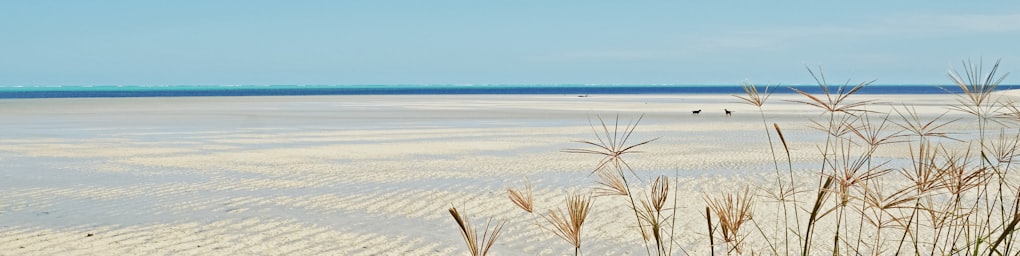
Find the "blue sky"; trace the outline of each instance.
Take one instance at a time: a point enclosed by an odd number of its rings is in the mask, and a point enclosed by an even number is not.
[[[804,66],[821,67],[830,80],[876,80],[881,84],[946,84],[945,72],[965,59],[1003,60],[1002,71],[1020,71],[1020,1],[782,1],[522,1],[97,1],[5,1],[0,9],[0,85],[192,85],[231,84],[537,84],[541,83],[624,84],[737,84],[747,80],[757,83],[808,84],[812,81]]]

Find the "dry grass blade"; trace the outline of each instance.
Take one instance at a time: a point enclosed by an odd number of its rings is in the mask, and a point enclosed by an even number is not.
[[[641,207],[642,208],[637,211],[640,217],[642,227],[643,237],[644,240],[654,239],[656,248],[660,253],[664,251],[667,241],[664,240],[663,228],[667,223],[661,211],[657,210],[655,206],[649,201],[654,199],[640,199]]]
[[[872,122],[868,113],[864,113],[860,120],[862,125],[852,126],[849,127],[854,134],[860,139],[869,145],[874,148],[884,144],[888,144],[902,142],[902,141],[897,140],[900,136],[901,131],[897,131],[890,133],[886,133],[885,131],[889,124],[889,114],[887,114],[876,124]]]
[[[1001,243],[1015,233],[1017,225],[1020,224],[1020,213],[1014,213],[1011,219],[1003,230],[1003,231],[999,236],[989,247],[993,252],[997,252],[1001,253],[998,248]]]
[[[770,190],[766,189],[760,190],[765,193],[762,196],[766,198],[768,202],[772,202],[781,203],[785,202],[789,203],[791,202],[795,202],[795,195],[810,191],[808,190],[796,190],[796,188],[792,186],[789,186],[782,189]]]
[[[585,149],[573,148],[563,150],[563,152],[570,153],[601,155],[602,158],[593,170],[592,174],[603,168],[611,165],[616,168],[621,170],[625,167],[633,173],[633,169],[623,159],[624,154],[641,153],[632,149],[659,139],[658,138],[652,139],[629,145],[627,143],[643,116],[643,114],[634,121],[621,128],[619,122],[619,116],[617,116],[611,130],[601,116],[596,117],[599,120],[601,132],[593,122],[591,125],[592,129],[596,136],[596,141],[586,141],[584,140],[574,141],[583,144],[592,146],[596,149]]]
[[[762,107],[775,90],[778,87],[771,87],[768,83],[764,89],[764,94],[762,94],[754,84],[749,82],[745,81],[743,87],[744,90],[747,96],[741,96],[733,95],[736,97],[746,102],[751,105],[758,107]]]
[[[992,140],[989,145],[986,145],[987,152],[999,163],[1011,163],[1018,154],[1016,149],[1020,148],[1020,134],[1015,134],[1012,136],[1007,136],[1007,134],[1004,130],[1000,130],[998,140]]]
[[[517,206],[522,209],[529,213],[533,213],[533,200],[532,185],[528,182],[523,193],[519,190],[514,189],[510,188],[507,189],[509,199]]]
[[[649,198],[651,203],[655,210],[660,212],[663,210],[668,198],[670,188],[669,187],[669,178],[665,176],[659,176],[652,184]]]
[[[963,97],[960,101],[963,105],[974,107],[980,107],[991,101],[992,93],[1001,82],[1007,77],[1009,73],[1004,74],[996,78],[996,73],[999,67],[1001,60],[996,61],[989,73],[983,75],[983,64],[979,63],[975,64],[968,60],[961,62],[965,72],[965,76],[961,76],[955,69],[948,73],[949,78],[963,91]],[[964,107],[964,112],[971,112]]]
[[[912,144],[908,149],[911,157],[912,168],[908,168],[901,169],[900,173],[906,178],[912,182],[913,187],[919,194],[923,194],[941,187],[939,181],[945,173],[943,169],[939,168],[936,164],[937,157],[939,153],[944,151],[944,148],[932,145],[930,142],[922,141],[916,149]]]
[[[1014,201],[1013,206],[1012,212],[1013,213],[1009,214],[1010,218],[1008,223],[1003,228],[999,236],[989,247],[993,253],[995,252],[1001,255],[1005,254],[1009,254],[1012,246],[1012,241],[1008,242],[1004,251],[1000,250],[999,246],[1003,241],[1008,239],[1012,240],[1013,237],[1017,230],[1017,227],[1020,222],[1020,201]],[[1014,196],[1016,197],[1020,197],[1020,189]],[[990,252],[989,255],[993,255]]]
[[[945,189],[952,195],[958,196],[972,189],[977,188],[987,183],[992,177],[988,171],[988,167],[970,167],[971,159],[970,161],[971,152],[968,150],[963,153],[951,154],[947,152],[945,153],[941,164],[938,166],[939,172],[943,173],[939,181],[940,187]]]
[[[786,140],[782,132],[777,123],[774,123],[774,127],[784,147],[784,149],[787,153],[789,159],[789,148]]]
[[[815,226],[820,218],[826,214],[826,213],[822,211],[822,207],[827,200],[831,193],[833,184],[835,179],[831,176],[828,176],[822,185],[819,187],[815,201],[810,212],[806,231],[805,232],[804,242],[802,250],[802,255],[810,255],[810,251],[813,231]]]
[[[836,186],[835,192],[840,197],[839,206],[845,206],[853,198],[851,189],[865,182],[878,177],[890,171],[881,167],[886,163],[873,164],[868,167],[871,157],[871,152],[867,151],[857,155],[852,151],[853,143],[846,140],[839,140],[836,145],[842,150],[838,150],[839,154],[831,158],[827,158],[825,161],[831,162],[827,165],[834,167],[832,174],[824,174],[833,176]]]
[[[802,103],[819,108],[826,112],[840,112],[850,114],[860,110],[859,108],[871,102],[872,101],[846,102],[847,98],[866,86],[874,82],[874,80],[866,82],[859,83],[851,87],[847,83],[838,87],[835,96],[830,90],[829,86],[825,80],[824,74],[816,75],[814,71],[808,68],[808,71],[817,82],[825,97],[821,98],[810,94],[796,88],[790,87],[790,89],[808,98],[808,100],[796,101],[792,102]]]
[[[864,188],[864,208],[860,210],[864,221],[877,229],[873,232],[877,235],[872,243],[873,251],[878,255],[884,254],[882,234],[881,230],[886,227],[901,227],[905,230],[910,230],[910,222],[914,216],[908,218],[895,214],[894,209],[910,208],[914,207],[908,204],[915,201],[917,197],[911,195],[912,187],[905,187],[890,194],[886,195],[880,183],[872,183]],[[904,236],[911,232],[904,231]]]
[[[575,253],[581,246],[581,235],[583,225],[593,204],[592,198],[588,196],[576,195],[569,195],[566,199],[567,208],[565,213],[561,208],[557,211],[549,210],[545,218],[553,227],[551,230],[554,234],[566,241],[575,247]]]
[[[916,108],[904,106],[902,111],[898,108],[894,108],[894,111],[901,117],[902,121],[901,123],[897,122],[896,124],[912,135],[920,137],[937,137],[959,141],[959,140],[948,136],[948,134],[940,131],[947,125],[948,125],[958,120],[957,119],[941,122],[941,120],[946,114],[945,112],[928,121],[922,121],[916,109]]]
[[[594,192],[596,196],[607,196],[620,195],[625,196],[629,194],[629,190],[617,172],[610,171],[609,169],[603,168],[598,171],[599,180],[597,182],[598,186],[595,187]]]
[[[883,187],[878,183],[873,183],[869,188],[870,192],[865,194],[865,201],[867,207],[876,209],[882,211],[886,211],[894,209],[899,209],[910,208],[909,203],[914,201],[917,197],[911,194],[911,187],[902,188],[885,196]]]
[[[492,246],[495,242],[499,235],[505,222],[505,221],[497,223],[494,226],[491,217],[487,223],[481,236],[480,236],[470,223],[466,215],[460,213],[455,207],[452,207],[448,210],[459,226],[462,238],[464,239],[472,256],[482,256],[487,255]]]
[[[709,233],[709,238],[711,255],[715,255],[714,230],[714,226],[711,217],[711,212],[710,207],[706,207],[705,210],[705,216],[707,220],[708,229]]]
[[[819,131],[824,132],[833,137],[842,138],[850,134],[852,134],[855,129],[860,129],[855,127],[857,125],[859,118],[853,115],[841,115],[838,120],[833,120],[837,122],[835,125],[821,123],[815,120],[811,120],[812,126],[815,129]]]
[[[1005,101],[1007,102],[1003,102],[1003,112],[996,117],[1003,120],[1010,121],[1015,124],[1016,123],[1020,123],[1020,108],[1014,102],[1010,101]]]
[[[918,204],[919,210],[927,216],[929,223],[933,229],[939,230],[945,227],[950,223],[955,220],[962,217],[954,213],[954,206],[952,201],[948,200],[933,200],[932,197],[923,197],[923,203]]]

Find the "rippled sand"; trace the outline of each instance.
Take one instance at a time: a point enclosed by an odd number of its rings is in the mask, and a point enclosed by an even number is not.
[[[583,147],[574,140],[595,140],[589,123],[599,115],[612,123],[618,115],[622,126],[644,114],[631,142],[660,138],[628,158],[645,184],[659,174],[679,178],[678,245],[691,254],[706,254],[702,193],[735,191],[744,185],[771,186],[772,162],[764,126],[778,123],[790,142],[795,167],[804,184],[814,183],[820,133],[809,126],[820,112],[803,104],[784,101],[803,99],[796,95],[775,95],[766,106],[767,123],[763,123],[756,109],[729,95],[526,95],[459,96],[359,96],[53,99],[0,100],[0,255],[132,255],[155,254],[190,255],[434,255],[467,254],[447,207],[455,206],[480,225],[488,217],[508,220],[503,235],[492,250],[500,255],[560,255],[572,253],[571,247],[536,224],[545,222],[514,207],[506,197],[506,187],[522,188],[526,180],[535,185],[536,208],[543,210],[561,206],[564,194],[589,191],[596,177],[588,175],[599,159],[595,156],[561,153],[566,148]],[[592,255],[642,255],[646,254],[626,202],[618,198],[599,197],[586,227],[583,248]],[[941,115],[953,98],[935,95],[857,95],[857,99],[879,101],[872,109],[887,112],[890,105],[911,104],[924,116]],[[755,213],[765,219],[776,214],[767,207]],[[889,155],[902,153],[902,147],[878,153]],[[947,129],[966,129],[962,121]],[[724,116],[723,109],[734,110],[733,116]],[[964,117],[951,111],[946,118]]]

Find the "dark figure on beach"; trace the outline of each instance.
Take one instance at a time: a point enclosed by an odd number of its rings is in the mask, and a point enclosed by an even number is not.
[[[692,111],[692,114],[695,115],[699,115],[702,110],[700,109],[698,110]]]
[[[733,112],[727,109],[724,109],[726,117],[727,116],[731,116],[732,113]]]

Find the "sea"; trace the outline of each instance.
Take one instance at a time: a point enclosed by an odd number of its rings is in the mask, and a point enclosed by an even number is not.
[[[182,85],[160,86],[101,85],[89,86],[0,86],[0,99],[48,98],[89,98],[112,97],[189,97],[212,96],[289,96],[312,95],[431,95],[538,94],[561,95],[635,94],[745,94],[743,85],[591,85],[567,84],[565,85]],[[961,93],[963,89],[954,85],[868,85],[859,90],[855,94],[942,94]],[[757,86],[758,91],[763,92],[767,89],[776,94],[797,93],[792,88],[814,94],[823,92],[822,87],[815,85],[796,85],[792,86]],[[829,93],[837,93],[841,90],[847,90],[852,86],[828,86]],[[1020,85],[999,85],[995,90],[1007,90],[1020,89]]]

